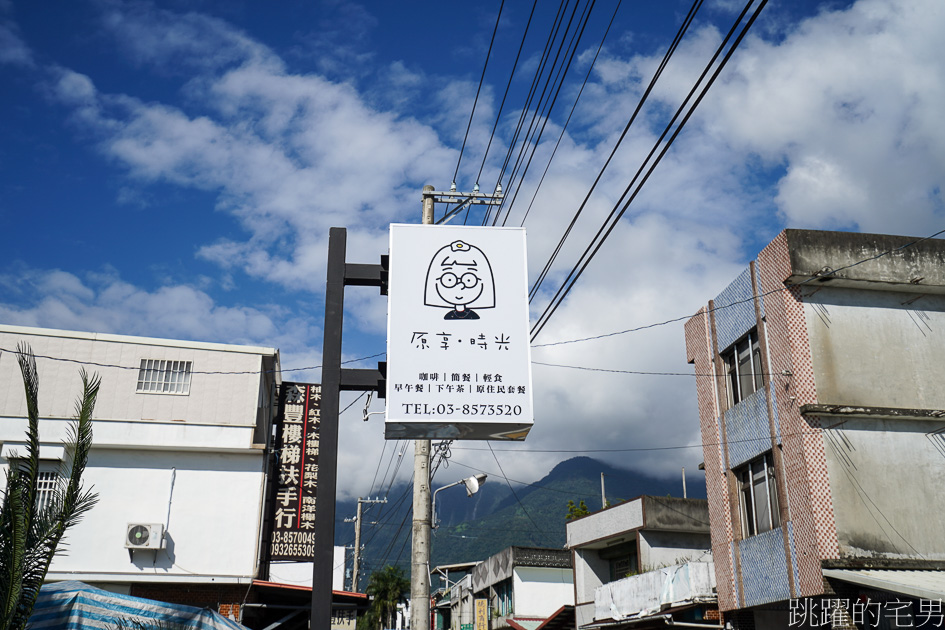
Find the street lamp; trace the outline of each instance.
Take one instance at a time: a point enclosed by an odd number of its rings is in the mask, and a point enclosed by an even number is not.
[[[468,497],[471,497],[478,492],[481,485],[486,482],[487,474],[481,473],[462,480],[448,484],[439,488],[433,493],[431,515],[431,528],[435,530],[438,526],[437,521],[435,505],[436,499],[436,494],[445,489],[461,484],[465,485]]]

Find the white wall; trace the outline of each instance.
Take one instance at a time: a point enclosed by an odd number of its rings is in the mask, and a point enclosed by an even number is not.
[[[804,296],[806,321],[808,327],[818,403],[881,407],[945,409],[945,389],[941,385],[945,373],[940,360],[945,352],[945,296],[822,287],[816,294]]]
[[[274,353],[272,349],[162,340],[151,340],[143,338],[0,326],[0,348],[14,349],[21,340],[29,343],[34,354],[124,367],[128,369],[87,365],[88,373],[97,372],[103,379],[96,406],[95,417],[102,420],[155,420],[232,425],[255,425],[259,394],[261,355]],[[43,418],[72,418],[74,411],[74,402],[80,388],[77,363],[37,358],[40,381],[39,409]],[[189,395],[155,394],[136,394],[138,371],[141,359],[191,360],[193,373]],[[15,354],[4,351],[0,356],[0,416],[25,416],[25,404],[20,373]],[[244,374],[203,374],[203,372],[220,372],[248,372]]]
[[[513,572],[514,616],[523,616],[546,617],[558,610],[562,605],[574,605],[573,571],[569,569],[526,567],[514,567]]]
[[[270,563],[270,581],[285,584],[311,587],[313,579],[313,563],[309,562]],[[345,548],[341,546],[334,546],[333,553],[332,590],[345,590]]]
[[[643,503],[641,499],[635,499],[572,521],[568,522],[566,526],[567,538],[566,546],[571,548],[608,537],[643,526]]]
[[[87,579],[137,580],[173,576],[184,578],[195,576],[254,577],[256,569],[263,478],[261,453],[244,455],[233,454],[93,449],[84,477],[85,484],[99,494],[99,502],[67,535],[68,553],[57,557],[51,567],[51,579],[66,579],[79,572]],[[165,549],[158,551],[136,550],[131,558],[124,544],[128,523],[157,523],[166,525]]]
[[[265,449],[254,443],[254,429],[262,394],[272,379],[259,373],[266,355],[277,362],[276,350],[270,349],[27,328],[0,325],[0,348],[14,349],[19,341],[29,342],[35,354],[124,367],[87,366],[88,372],[98,372],[102,380],[93,420],[93,447],[83,480],[99,494],[99,503],[66,535],[67,554],[56,556],[49,577],[121,584],[130,581],[207,581],[244,583],[256,575],[263,492]],[[81,385],[77,363],[37,358],[40,386],[40,419],[41,458],[62,459],[62,445]],[[6,468],[12,453],[25,454],[24,435],[27,426],[22,380],[14,352],[1,352],[0,357],[0,468]],[[142,358],[193,361],[190,394],[186,395],[136,393],[138,367]],[[161,524],[166,526],[165,548],[158,551],[136,550],[131,558],[124,545],[128,523]],[[208,371],[243,372],[247,374],[199,374]]]
[[[680,564],[691,561],[705,561],[711,558],[711,543],[709,534],[695,534],[680,532],[667,532],[644,530],[639,530],[638,535],[640,555],[639,564],[641,572],[658,568]]]
[[[940,499],[945,483],[945,420],[859,419],[825,416],[822,420],[824,425],[834,427],[823,432],[838,541],[842,557],[863,557],[915,558],[925,560],[945,560],[945,521],[941,517]]]

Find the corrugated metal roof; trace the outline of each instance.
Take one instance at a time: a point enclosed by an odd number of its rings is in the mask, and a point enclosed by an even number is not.
[[[856,570],[850,569],[823,569],[824,577],[832,578],[881,590],[889,591],[917,598],[934,599],[945,599],[945,570],[887,570],[865,569]]]

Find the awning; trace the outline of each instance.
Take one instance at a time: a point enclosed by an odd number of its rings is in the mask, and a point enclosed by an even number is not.
[[[938,600],[945,599],[945,570],[935,570],[843,569],[822,569],[825,577],[884,591],[888,591],[918,599],[933,599]]]

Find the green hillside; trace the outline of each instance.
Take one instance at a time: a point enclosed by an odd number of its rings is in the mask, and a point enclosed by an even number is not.
[[[600,475],[604,472],[608,499],[612,504],[644,494],[682,496],[681,481],[650,478],[635,472],[619,469],[587,457],[576,457],[559,464],[542,479],[529,486],[513,484],[514,492],[504,480],[490,477],[477,495],[468,499],[461,487],[447,490],[437,496],[437,511],[441,520],[440,526],[433,536],[431,566],[481,560],[511,545],[562,548],[565,543],[565,526],[568,500],[585,501],[591,512],[601,508]],[[362,586],[371,570],[395,563],[409,573],[412,494],[412,486],[406,484],[392,489],[388,503],[365,511],[362,534],[363,554]],[[336,527],[336,544],[353,544],[353,526],[339,522]],[[692,479],[688,480],[689,497],[705,497],[705,483]],[[339,504],[337,513],[340,519],[355,511],[355,507]]]

